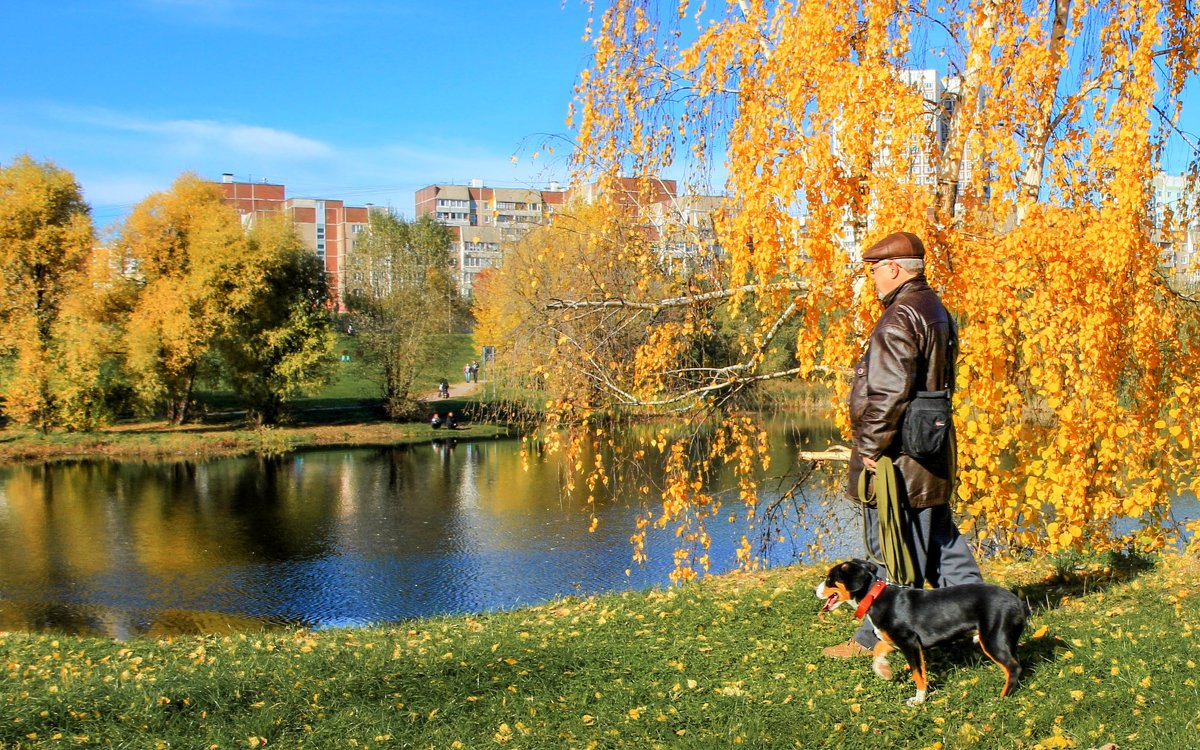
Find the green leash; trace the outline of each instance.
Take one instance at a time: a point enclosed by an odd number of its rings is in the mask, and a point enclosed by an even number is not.
[[[864,506],[863,517],[863,535],[864,549],[869,560],[885,566],[893,583],[910,586],[916,579],[915,567],[903,535],[902,511],[899,499],[894,465],[889,457],[881,457],[876,463],[874,492],[879,520],[879,540],[884,560],[877,560],[872,556],[868,542],[868,534],[865,509],[869,499],[866,495],[867,469],[861,471],[858,482],[858,497]]]

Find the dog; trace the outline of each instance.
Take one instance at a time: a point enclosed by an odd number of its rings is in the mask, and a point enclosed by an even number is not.
[[[891,677],[886,657],[891,650],[899,650],[907,660],[917,688],[916,695],[908,700],[909,706],[924,703],[928,689],[924,649],[972,634],[988,658],[1000,665],[1006,677],[1001,697],[1009,696],[1017,687],[1023,669],[1015,656],[1017,643],[1026,625],[1027,607],[1012,592],[997,586],[979,583],[926,590],[887,584],[878,574],[878,568],[870,562],[855,559],[834,565],[823,582],[816,587],[816,596],[825,602],[822,613],[834,610],[846,601],[857,605],[856,617],[868,617],[880,640],[873,653],[873,671],[884,679]]]

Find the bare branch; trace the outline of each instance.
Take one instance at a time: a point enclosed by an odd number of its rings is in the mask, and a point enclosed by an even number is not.
[[[664,299],[654,302],[639,302],[618,298],[603,300],[571,300],[553,299],[546,305],[546,309],[613,308],[623,308],[653,310],[691,305],[716,299],[728,298],[740,294],[751,292],[802,291],[807,292],[807,283],[803,281],[793,281],[764,285],[752,284],[695,295]]]

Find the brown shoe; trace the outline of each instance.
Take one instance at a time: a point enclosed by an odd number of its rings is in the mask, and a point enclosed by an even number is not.
[[[827,647],[822,650],[822,654],[827,657],[837,659],[848,659],[863,656],[871,656],[873,652],[860,644],[852,638],[845,642],[834,646]]]

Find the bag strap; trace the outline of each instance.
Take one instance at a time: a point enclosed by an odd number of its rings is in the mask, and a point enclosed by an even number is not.
[[[881,457],[875,466],[875,485],[872,495],[877,500],[877,510],[879,518],[879,539],[883,560],[875,559],[868,543],[867,514],[865,509],[870,499],[866,494],[866,468],[860,473],[858,483],[858,496],[863,505],[863,542],[865,553],[870,561],[885,566],[892,582],[903,585],[912,585],[916,579],[915,569],[910,551],[904,539],[902,515],[893,461],[888,457]],[[883,502],[878,501],[882,497]]]

